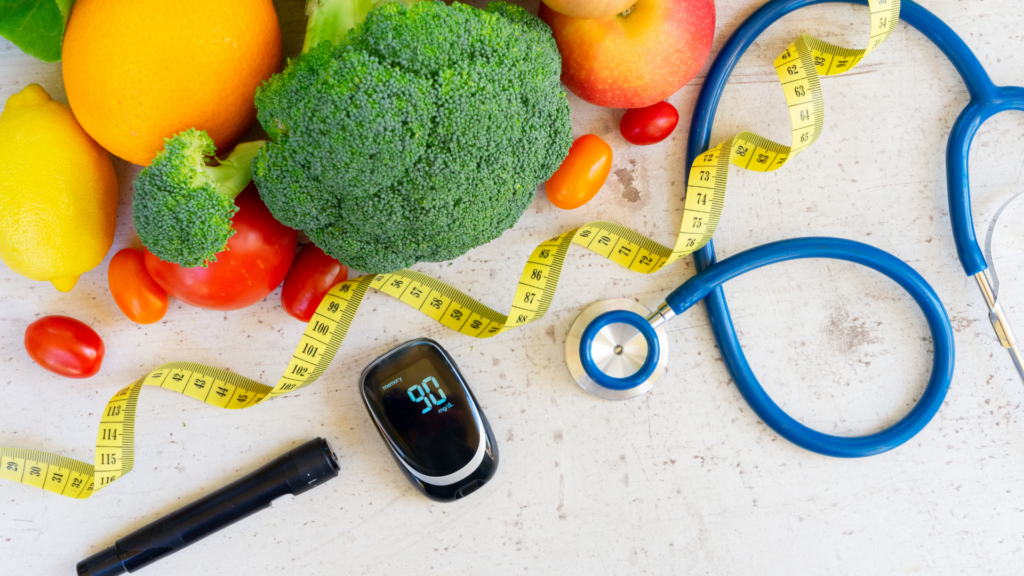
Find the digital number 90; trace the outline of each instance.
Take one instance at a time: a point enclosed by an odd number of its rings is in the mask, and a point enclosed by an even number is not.
[[[423,414],[430,412],[434,406],[440,406],[446,402],[446,396],[435,377],[426,377],[421,384],[415,385],[408,389],[408,395],[413,402],[424,402],[425,407],[422,411]],[[430,390],[430,383],[432,383],[436,391],[440,396],[440,399],[435,396],[434,391]]]

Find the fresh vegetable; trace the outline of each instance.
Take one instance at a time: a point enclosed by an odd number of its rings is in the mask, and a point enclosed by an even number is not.
[[[55,62],[61,59],[61,43],[74,0],[0,0],[0,35],[12,42],[27,54],[46,62]]]
[[[205,266],[218,258],[216,254],[224,250],[229,239],[235,232],[231,220],[237,210],[234,200],[252,181],[251,162],[264,141],[240,144],[216,166],[207,165],[216,152],[213,140],[203,131],[189,129],[166,140],[165,146],[149,166],[141,171],[134,182],[133,212],[136,229],[145,247],[160,259],[187,267]]]
[[[130,321],[140,324],[150,324],[163,319],[168,307],[168,296],[166,291],[154,281],[145,267],[143,251],[135,248],[127,248],[121,250],[112,258],[108,268],[108,281],[111,293],[117,305]]]
[[[24,340],[25,347],[32,360],[48,371],[70,378],[87,378],[96,374],[100,369],[104,357],[105,349],[103,341],[95,331],[85,324],[71,317],[56,315],[41,317],[29,325],[26,330]]]
[[[554,172],[572,143],[568,103],[558,79],[560,59],[547,26],[520,7],[493,1],[484,11],[465,5],[430,1],[413,4],[389,3],[370,11],[363,23],[345,33],[372,5],[362,0],[322,0],[312,3],[305,52],[256,91],[258,118],[272,139],[253,162],[254,179],[264,200],[278,221],[305,232],[326,253],[353,268],[369,272],[389,272],[423,261],[447,261],[495,238],[514,225],[535,196],[536,187]]]
[[[109,154],[90,138],[78,123],[68,106],[54,101],[39,85],[31,84],[8,99],[0,119],[0,258],[15,272],[34,280],[49,281],[61,292],[71,291],[81,274],[97,266],[104,258],[112,243],[115,229],[118,197],[117,180]]]
[[[348,268],[323,252],[320,248],[311,243],[302,247],[296,256],[295,260],[284,281],[281,294],[282,306],[288,314],[302,321],[309,322],[326,294],[332,287],[348,279]]]
[[[544,4],[558,13],[576,18],[591,19],[601,19],[610,18],[627,10],[637,0],[544,0]]]
[[[709,55],[715,28],[715,0],[637,0],[628,9],[614,16],[601,19],[576,18],[560,14],[544,4],[540,5],[539,16],[550,25],[562,57],[562,81],[568,89],[587,102],[610,108],[642,108],[663,100],[677,91],[698,73]]]
[[[562,209],[569,210],[577,208],[589,202],[603,186],[609,174],[613,157],[612,148],[603,140],[594,134],[587,134],[579,138],[573,143],[568,155],[559,168],[545,185],[546,194],[551,203]]]
[[[111,153],[135,164],[146,166],[162,148],[165,138],[191,127],[207,131],[219,150],[229,150],[249,129],[255,119],[254,95],[257,85],[282,68],[281,32],[272,0],[76,0],[63,43],[63,76],[69,102],[84,129]]]
[[[620,132],[625,139],[634,145],[650,145],[660,142],[669,136],[678,124],[679,116],[678,112],[672,104],[662,101],[646,107],[628,110],[623,116],[620,122]]]
[[[251,185],[234,200],[238,210],[233,219],[235,234],[228,240],[227,250],[219,254],[217,260],[206,267],[189,268],[163,261],[148,251],[144,254],[146,268],[156,282],[175,298],[196,307],[218,310],[235,310],[249,306],[263,299],[283,281],[293,261],[297,244],[297,233],[276,221],[262,202],[254,187]]]

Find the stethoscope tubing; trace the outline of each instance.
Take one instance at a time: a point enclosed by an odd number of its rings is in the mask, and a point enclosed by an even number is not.
[[[906,265],[890,255],[874,248],[877,261],[862,260],[858,262],[887,274],[908,290],[922,308],[930,326],[934,343],[933,371],[924,395],[915,407],[895,425],[879,433],[858,437],[838,437],[817,432],[799,423],[780,409],[769,397],[754,374],[743,352],[719,281],[713,281],[743,268],[739,263],[747,260],[746,268],[758,262],[748,260],[759,254],[770,259],[778,256],[752,249],[731,270],[713,271],[717,265],[713,244],[709,242],[694,255],[698,272],[708,271],[709,276],[697,276],[686,293],[690,299],[700,294],[705,304],[712,329],[726,365],[740,393],[763,421],[787,440],[814,452],[837,457],[863,457],[887,451],[905,442],[924,427],[940,407],[952,378],[955,351],[948,319],[937,296],[916,272],[890,275]],[[866,5],[866,0],[773,0],[755,11],[730,37],[710,67],[695,106],[688,139],[686,174],[696,157],[708,149],[716,111],[726,84],[733,70],[747,48],[773,23],[795,10],[816,4],[844,2]],[[987,113],[995,113],[998,104],[980,105],[974,112],[964,111],[951,136],[950,150],[957,144],[963,156],[963,181],[956,185],[950,178],[949,194],[951,218],[961,260],[968,275],[978,267],[985,268],[984,258],[974,234],[966,169],[966,158],[973,135]],[[992,102],[993,95],[999,93],[973,54],[956,34],[939,19],[912,0],[902,0],[900,18],[924,33],[948,56],[967,83],[972,96],[972,102]],[[811,252],[801,257],[825,257],[825,253],[805,245]],[[813,242],[851,242],[817,238]],[[678,305],[693,304],[676,299]]]
[[[732,356],[738,356],[742,363],[740,372],[731,372],[741,393],[754,411],[769,427],[794,444],[821,454],[839,457],[863,457],[885,452],[904,443],[925,427],[941,407],[953,375],[955,352],[952,329],[946,312],[940,299],[924,278],[903,261],[880,249],[850,240],[827,237],[804,237],[773,242],[744,251],[718,263],[686,281],[665,299],[674,313],[679,315],[714,292],[721,292],[720,286],[730,280],[761,267],[796,259],[823,258],[842,260],[866,266],[884,274],[905,289],[920,307],[927,321],[932,336],[934,352],[931,375],[925,390],[917,404],[896,424],[878,433],[857,437],[838,437],[818,432],[800,423],[786,413],[770,398],[751,371],[737,340],[733,349],[721,348],[727,364]]]

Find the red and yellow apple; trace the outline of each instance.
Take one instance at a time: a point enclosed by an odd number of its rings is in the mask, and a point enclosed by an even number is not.
[[[612,108],[640,108],[659,102],[677,91],[697,74],[708,57],[714,33],[715,19],[714,0],[637,0],[630,8],[609,18],[599,19],[576,18],[558,13],[542,2],[539,15],[550,26],[562,57],[562,81],[573,93],[589,103]]]

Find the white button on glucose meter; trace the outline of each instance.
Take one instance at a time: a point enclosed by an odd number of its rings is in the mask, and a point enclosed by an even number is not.
[[[496,442],[486,418],[453,360],[440,345],[430,339],[417,339],[405,343],[378,358],[363,371],[360,385],[365,405],[382,438],[410,482],[429,498],[439,501],[450,501],[461,498],[477,490],[493,476],[499,463]]]

